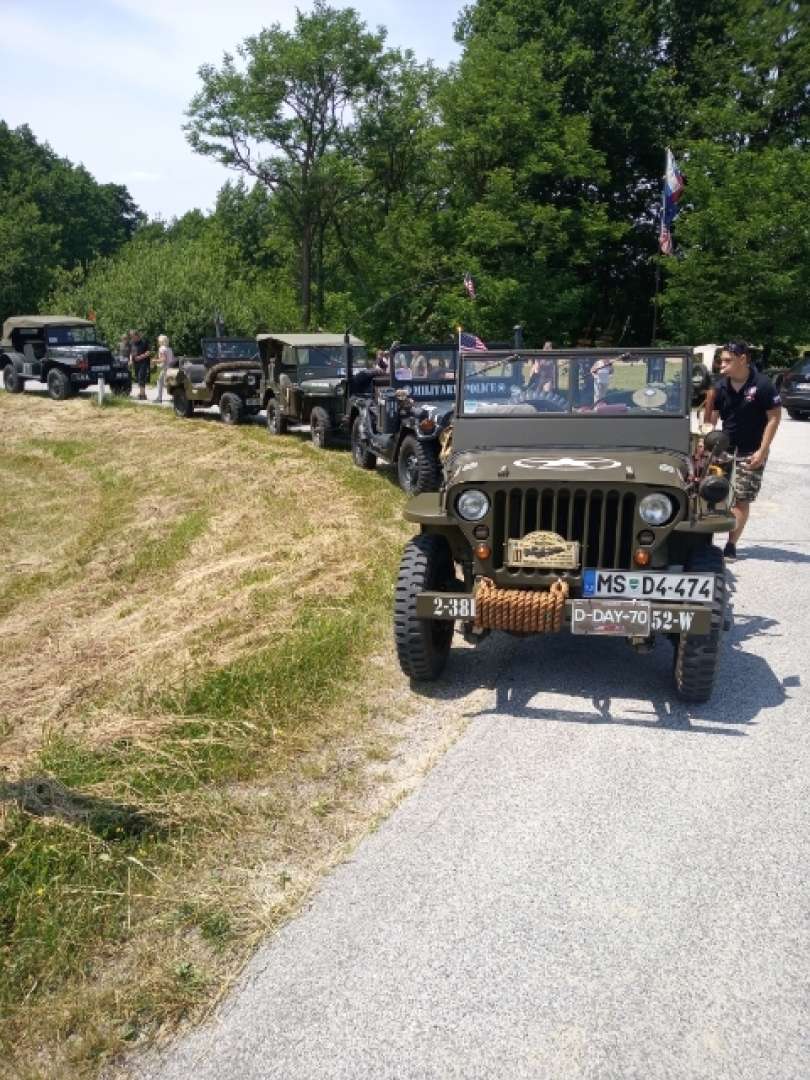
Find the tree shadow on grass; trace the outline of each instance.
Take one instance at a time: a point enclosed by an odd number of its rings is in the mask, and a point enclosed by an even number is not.
[[[0,781],[0,801],[13,802],[23,811],[37,817],[55,817],[72,824],[81,825],[103,838],[109,840],[131,837],[157,836],[163,834],[164,828],[148,815],[131,806],[74,791],[52,777],[42,776],[12,781]]]

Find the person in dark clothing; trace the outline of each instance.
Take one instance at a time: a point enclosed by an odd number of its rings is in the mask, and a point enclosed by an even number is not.
[[[781,419],[781,398],[768,377],[757,371],[751,361],[750,347],[745,342],[733,342],[723,347],[720,354],[720,376],[708,393],[705,410],[705,420],[713,426],[720,419],[736,457],[733,510],[736,522],[724,550],[725,558],[736,559],[736,547],[748,519],[751,504],[759,493],[770,447]]]
[[[150,356],[148,343],[138,330],[133,330],[130,336],[130,356],[133,369],[133,376],[139,385],[139,400],[146,400],[146,386],[149,380],[150,368]]]

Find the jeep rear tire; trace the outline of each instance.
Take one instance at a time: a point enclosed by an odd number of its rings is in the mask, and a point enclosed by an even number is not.
[[[173,410],[176,416],[180,418],[187,419],[191,418],[194,413],[194,405],[188,398],[184,387],[175,387],[172,392]]]
[[[802,413],[794,409],[788,409],[786,410],[791,420],[798,421],[804,421],[808,419],[808,413]]]
[[[310,417],[311,439],[313,445],[320,449],[324,449],[330,445],[332,433],[332,423],[328,413],[322,408],[317,406],[312,409]]]
[[[244,409],[242,400],[237,394],[230,392],[226,392],[221,395],[219,406],[221,418],[224,423],[230,425],[236,425],[242,422]]]
[[[49,371],[47,378],[47,383],[48,393],[51,398],[58,401],[63,401],[70,397],[72,392],[69,378],[64,372],[59,369],[54,368]]]
[[[428,681],[436,679],[445,668],[451,646],[454,630],[454,621],[417,618],[416,612],[416,596],[423,591],[452,591],[457,586],[449,545],[444,537],[436,534],[422,534],[410,541],[405,547],[395,588],[394,613],[394,634],[398,661],[404,674],[415,681]]]
[[[272,435],[284,435],[287,431],[287,419],[282,415],[280,403],[277,399],[271,399],[267,401],[266,412],[266,422],[268,430]]]
[[[361,429],[361,420],[360,416],[356,416],[353,422],[351,430],[351,453],[354,464],[360,468],[370,470],[375,468],[377,461],[377,457],[369,450],[367,445],[362,436]]]
[[[690,572],[715,574],[714,596],[711,612],[711,629],[709,635],[691,635],[677,637],[675,648],[674,678],[677,694],[684,701],[696,703],[707,702],[711,696],[718,666],[724,626],[726,601],[725,588],[725,566],[722,552],[714,545],[706,545],[693,551],[686,560],[685,571]]]
[[[423,443],[413,435],[406,435],[401,442],[397,459],[397,472],[399,485],[409,496],[439,490],[441,477],[441,468],[435,443]]]
[[[4,387],[7,392],[15,394],[22,393],[24,389],[24,381],[16,371],[12,363],[7,363],[3,370]]]

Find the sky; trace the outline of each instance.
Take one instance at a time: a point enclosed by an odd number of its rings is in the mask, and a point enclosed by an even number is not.
[[[85,165],[98,181],[125,184],[138,205],[152,217],[173,218],[193,208],[212,209],[219,187],[236,175],[210,159],[192,152],[182,131],[185,109],[200,84],[197,72],[203,62],[219,66],[224,51],[234,51],[238,43],[274,21],[291,30],[297,6],[309,11],[308,0],[123,0],[0,0],[0,118],[13,127],[27,123],[39,141],[47,141],[58,155]],[[412,49],[419,62],[429,58],[443,68],[460,55],[453,38],[453,25],[464,0],[353,0],[330,0],[333,7],[354,7],[370,28],[386,27],[388,45]]]

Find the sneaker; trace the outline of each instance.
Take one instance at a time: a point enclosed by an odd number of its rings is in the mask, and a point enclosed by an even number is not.
[[[728,540],[723,550],[724,559],[733,560],[737,558],[736,545],[732,542]]]

